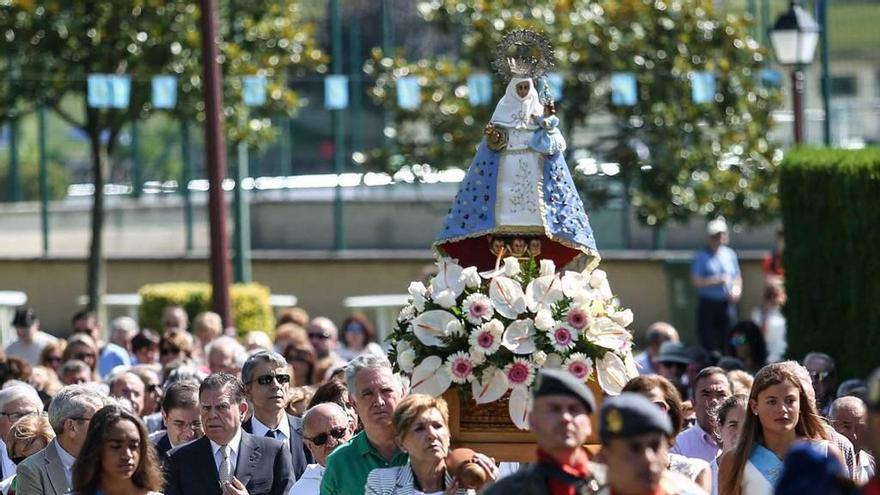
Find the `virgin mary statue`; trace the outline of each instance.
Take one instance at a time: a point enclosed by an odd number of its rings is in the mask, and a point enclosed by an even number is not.
[[[458,259],[460,264],[485,269],[495,266],[500,259],[507,256],[553,260],[561,268],[581,255],[587,256],[586,267],[593,267],[600,261],[591,227],[563,155],[567,144],[558,129],[559,120],[553,113],[552,99],[548,96],[543,103],[535,87],[535,65],[511,59],[506,62],[512,76],[485,130],[485,135],[467,172],[435,243],[435,248],[441,253]]]

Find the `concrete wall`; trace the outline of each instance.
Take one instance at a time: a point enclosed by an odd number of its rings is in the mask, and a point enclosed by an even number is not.
[[[274,293],[295,294],[302,305],[313,315],[324,314],[339,322],[347,314],[341,302],[348,296],[405,293],[410,281],[420,279],[423,268],[434,261],[426,251],[338,253],[300,251],[296,252],[262,253],[253,263],[253,279],[269,286]],[[27,293],[30,305],[35,307],[46,330],[58,334],[66,333],[70,316],[78,309],[76,298],[85,292],[85,261],[80,259],[20,259],[0,259],[0,290],[19,290]],[[608,272],[613,289],[624,305],[632,308],[636,317],[632,330],[640,330],[655,320],[671,320],[668,274],[669,259],[686,263],[691,253],[679,252],[606,252],[601,266]],[[205,258],[170,258],[111,258],[108,262],[108,291],[112,293],[134,293],[144,284],[168,281],[209,281],[209,266]],[[745,314],[758,303],[761,293],[761,277],[758,253],[741,253],[745,287],[741,312]]]

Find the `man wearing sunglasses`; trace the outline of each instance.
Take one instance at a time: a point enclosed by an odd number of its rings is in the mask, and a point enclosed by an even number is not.
[[[348,441],[353,433],[348,415],[342,407],[334,403],[321,403],[306,411],[303,417],[303,427],[305,444],[313,455],[314,463],[308,465],[302,476],[291,489],[289,495],[318,495],[320,491],[320,486],[326,464],[326,458],[338,446]]]
[[[256,436],[273,438],[282,442],[289,449],[291,464],[290,469],[294,479],[298,480],[312,460],[311,454],[304,448],[302,420],[286,413],[285,408],[288,402],[291,377],[290,370],[286,361],[281,355],[273,351],[261,351],[249,357],[244,363],[241,376],[248,400],[253,405],[253,416],[242,425],[243,430]]]
[[[818,352],[811,352],[804,357],[803,365],[809,372],[813,389],[815,392],[817,409],[823,417],[829,417],[831,406],[836,397],[837,382],[836,369],[836,364],[833,358],[827,354]]]

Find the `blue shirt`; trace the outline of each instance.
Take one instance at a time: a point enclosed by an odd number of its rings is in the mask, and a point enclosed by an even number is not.
[[[98,370],[101,377],[105,377],[117,366],[125,366],[127,367],[132,365],[130,357],[127,351],[122,347],[112,343],[108,343],[101,351],[98,361]]]
[[[741,274],[736,254],[731,248],[721,245],[714,254],[707,248],[700,249],[695,255],[691,272],[694,277],[706,278],[720,276],[725,276],[726,284],[701,287],[697,289],[698,297],[712,300],[725,301],[730,292],[734,279]]]

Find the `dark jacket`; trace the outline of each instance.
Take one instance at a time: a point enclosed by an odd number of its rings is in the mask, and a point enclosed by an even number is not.
[[[311,454],[304,445],[303,440],[303,432],[302,419],[288,414],[287,417],[291,435],[289,440],[290,454],[290,470],[292,471],[294,480],[298,480],[302,475],[305,470],[307,465],[313,462]],[[242,424],[242,429],[246,432],[253,433],[252,418]]]
[[[550,495],[548,480],[555,475],[546,465],[538,463],[527,466],[509,476],[503,478],[486,490],[485,495],[507,495],[511,494],[522,495]],[[603,465],[589,462],[589,476],[581,485],[577,493],[581,495],[596,494],[606,483],[605,469]]]
[[[234,476],[243,483],[250,495],[286,495],[293,482],[289,469],[290,461],[288,451],[281,442],[273,439],[254,436],[242,431]],[[170,451],[169,473],[164,495],[222,495],[218,472],[209,438],[203,437],[192,442],[176,447]]]

